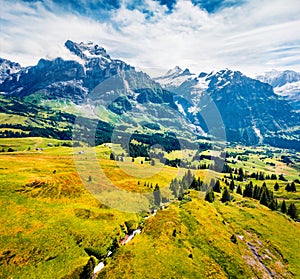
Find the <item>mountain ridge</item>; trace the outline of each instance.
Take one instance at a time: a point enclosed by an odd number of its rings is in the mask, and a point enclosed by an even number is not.
[[[64,109],[73,108],[88,105],[93,107],[93,111],[98,112],[98,117],[105,115],[107,121],[114,124],[118,122],[126,124],[129,119],[130,126],[140,126],[139,121],[146,118],[145,111],[149,113],[148,117],[150,122],[160,123],[164,130],[180,130],[184,134],[184,127],[188,127],[188,134],[190,138],[196,131],[203,131],[207,134],[213,135],[214,131],[222,129],[223,125],[226,132],[226,139],[231,142],[241,142],[247,144],[272,143],[287,146],[289,141],[299,141],[298,131],[299,115],[294,113],[287,101],[281,99],[275,94],[271,85],[248,77],[240,72],[227,69],[206,73],[192,74],[189,69],[182,69],[177,66],[163,76],[152,79],[145,73],[138,71],[130,65],[120,60],[111,58],[104,48],[92,42],[78,43],[67,40],[64,45],[72,54],[77,56],[79,60],[65,60],[59,57],[52,60],[40,59],[37,65],[25,68],[6,62],[11,67],[0,84],[0,91],[5,99],[11,97],[37,104],[55,106],[60,103],[64,103]],[[215,111],[213,116],[211,111],[213,107]]]
[[[273,70],[256,76],[257,79],[272,85],[275,93],[283,99],[289,102],[296,112],[300,112],[300,73],[293,71],[288,70],[282,71]]]

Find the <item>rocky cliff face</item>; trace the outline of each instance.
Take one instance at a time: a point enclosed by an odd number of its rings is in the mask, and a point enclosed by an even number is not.
[[[18,63],[13,62],[6,59],[4,59],[0,58],[0,83],[2,83],[5,79],[10,77],[13,74],[19,71],[20,71],[21,67],[22,66]]]
[[[238,141],[249,144],[256,144],[260,142],[268,142],[269,138],[276,137],[287,139],[296,139],[298,134],[294,131],[289,133],[288,128],[299,126],[299,115],[293,112],[292,108],[286,101],[282,100],[275,94],[271,85],[248,77],[237,71],[232,71],[227,69],[207,74],[202,72],[198,75],[183,75],[183,71],[178,71],[171,76],[166,76],[156,79],[166,89],[178,93],[177,101],[182,105],[183,111],[192,122],[201,126],[207,131],[207,124],[205,119],[209,113],[207,108],[207,104],[211,103],[215,104],[225,127],[227,140],[232,141]],[[216,126],[221,123],[215,123]]]
[[[131,66],[120,60],[112,59],[105,49],[91,42],[83,43],[76,43],[69,40],[64,45],[78,59],[72,60],[66,60],[59,58],[52,60],[41,59],[36,66],[23,68],[18,64],[4,59],[0,60],[0,72],[1,76],[0,91],[6,97],[44,105],[47,100],[52,104],[63,102],[66,109],[71,103],[77,107],[88,106],[88,110],[99,117],[105,116],[106,121],[125,124],[127,120],[132,129],[139,129],[141,122],[155,123],[164,130],[181,131],[181,135],[190,137],[194,134],[212,134],[218,137],[221,130],[226,131],[226,140],[248,144],[267,143],[286,145],[292,142],[296,144],[299,140],[299,114],[295,113],[288,102],[280,98],[275,94],[271,85],[248,77],[239,72],[226,69],[217,72],[194,74],[187,69],[183,70],[178,66],[169,71],[165,75],[154,80],[144,73],[137,71]],[[277,76],[272,82],[281,88],[288,84],[297,82],[297,75],[288,73],[285,77],[285,81]]]
[[[279,71],[273,70],[262,75],[258,75],[256,78],[261,81],[269,84],[274,87],[274,92],[283,99],[289,102],[296,112],[300,113],[300,73],[293,71]]]
[[[105,49],[91,42],[83,43],[77,43],[68,40],[64,45],[73,55],[77,56],[75,60],[66,60],[59,58],[52,60],[41,59],[36,66],[21,68],[18,72],[10,74],[0,85],[0,89],[7,98],[15,98],[38,105],[54,107],[58,104],[58,108],[89,117],[104,119],[114,125],[121,125],[134,129],[142,129],[147,122],[151,128],[155,122],[161,129],[182,130],[189,130],[185,117],[179,113],[173,97],[173,93],[163,90],[161,86],[146,74],[138,71],[133,67],[120,60],[112,59],[107,53]],[[193,136],[191,132],[187,131],[189,137]]]

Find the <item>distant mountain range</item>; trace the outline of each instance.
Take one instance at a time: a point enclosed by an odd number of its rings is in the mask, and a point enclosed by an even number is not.
[[[208,102],[208,98],[215,103],[220,113],[226,129],[227,140],[235,142],[240,141],[247,144],[266,143],[284,145],[290,140],[296,139],[299,134],[299,114],[295,113],[289,103],[275,94],[271,85],[248,77],[237,71],[232,71],[228,69],[209,73],[191,74],[188,69],[182,70],[177,66],[173,70],[169,70],[164,76],[154,79],[161,84],[164,88],[173,92],[189,101],[188,103],[182,104],[183,110],[189,119],[194,123],[199,123],[204,128],[202,116]],[[287,84],[282,79],[281,84]]]
[[[231,142],[239,142],[250,144],[266,143],[283,147],[299,148],[300,130],[300,116],[296,111],[299,104],[299,92],[296,88],[300,81],[299,74],[289,71],[259,77],[252,79],[237,71],[225,70],[208,73],[193,74],[187,69],[183,70],[177,67],[167,72],[164,76],[153,79],[145,73],[137,71],[131,66],[120,60],[112,59],[105,49],[91,42],[85,43],[76,43],[69,40],[64,45],[74,57],[71,61],[58,58],[51,60],[41,59],[36,66],[22,67],[18,64],[4,59],[0,59],[0,111],[4,116],[0,123],[0,127],[28,131],[32,133],[33,127],[43,130],[48,129],[62,133],[45,134],[51,136],[61,135],[65,132],[70,135],[74,119],[78,116],[88,119],[101,119],[103,126],[98,135],[103,141],[108,139],[113,127],[124,134],[162,135],[176,133],[181,139],[193,141],[198,137],[209,137],[225,139]],[[101,137],[101,131],[107,133],[109,129],[108,138]],[[30,110],[36,111],[33,115]]]
[[[298,112],[300,112],[300,73],[293,71],[285,70],[287,71],[279,71],[273,70],[262,75],[258,75],[256,78],[261,81],[269,84],[273,86],[275,93],[280,96],[284,99],[288,101],[294,109]]]

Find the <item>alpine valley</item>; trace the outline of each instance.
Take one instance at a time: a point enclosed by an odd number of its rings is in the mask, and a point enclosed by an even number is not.
[[[122,127],[123,131],[140,131],[146,135],[155,131],[174,131],[191,139],[198,136],[213,136],[222,140],[250,145],[261,144],[299,149],[300,132],[299,115],[296,111],[298,104],[298,92],[295,88],[300,78],[300,74],[290,72],[258,78],[264,82],[247,77],[240,72],[227,69],[209,73],[191,74],[188,69],[181,70],[178,66],[167,72],[164,76],[153,79],[122,61],[111,58],[103,48],[91,42],[79,44],[68,40],[64,45],[74,57],[74,60],[65,60],[58,58],[51,60],[41,59],[36,66],[22,68],[19,64],[4,59],[0,59],[1,87],[1,111],[9,121],[1,121],[1,128],[17,129],[22,136],[50,136],[61,139],[71,139],[74,120],[78,115],[91,119],[98,119],[104,122],[99,129],[105,130],[106,137],[96,137],[96,143],[102,143],[110,138],[109,131],[117,124],[123,123],[126,127]],[[286,98],[282,98],[284,87],[293,87]],[[224,128],[224,134],[219,131]]]
[[[92,42],[78,43],[69,40],[64,43],[69,58],[40,59],[37,65],[24,67],[3,57],[0,61],[0,278],[51,278],[72,279],[109,278],[135,279],[146,278],[300,278],[300,193],[300,74],[292,71],[273,71],[251,78],[238,71],[223,69],[207,73],[203,72],[195,73],[177,66],[162,76],[153,78],[123,61],[111,57],[104,48]]]

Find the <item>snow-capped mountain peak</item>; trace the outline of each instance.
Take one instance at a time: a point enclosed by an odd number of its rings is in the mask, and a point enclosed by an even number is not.
[[[180,85],[189,80],[196,78],[196,75],[191,73],[189,69],[187,68],[184,70],[183,70],[178,66],[176,66],[176,67],[170,70],[164,75],[154,79],[158,82],[164,87],[168,87],[169,88],[173,86],[176,87],[180,86]]]
[[[85,60],[95,58],[104,58],[110,60],[111,60],[110,56],[107,54],[105,49],[94,43],[90,41],[77,43],[70,40],[67,40],[65,44],[66,48],[71,52],[77,56],[81,57],[80,58]]]
[[[12,74],[16,73],[21,70],[21,65],[18,63],[10,61],[9,60],[0,58],[0,83],[7,77],[11,75]]]
[[[269,83],[274,88],[274,92],[281,97],[289,102],[296,111],[300,111],[300,73],[293,71],[289,70],[281,71],[273,70],[257,76],[255,77],[262,82]]]
[[[280,87],[288,83],[291,83],[300,81],[300,73],[298,73],[294,71],[288,70],[283,71],[271,70],[273,71],[266,72],[263,74],[256,76],[257,79],[263,82],[268,83],[274,87]]]
[[[178,66],[176,66],[172,69],[168,70],[164,76],[162,77],[168,78],[166,77],[171,77],[176,76],[182,73],[184,71]]]

